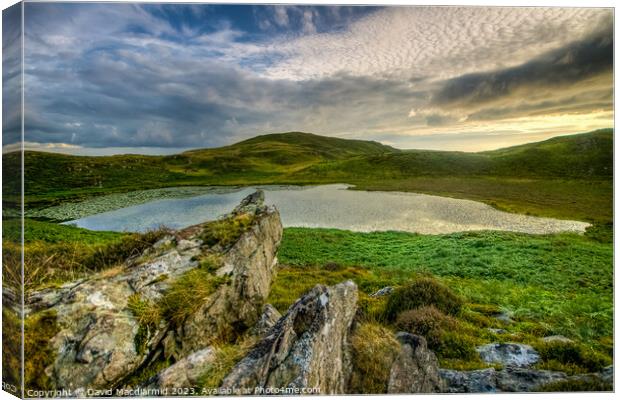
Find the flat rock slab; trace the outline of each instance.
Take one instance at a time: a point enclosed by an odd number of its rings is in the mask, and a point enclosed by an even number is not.
[[[526,367],[537,363],[540,359],[539,355],[532,346],[519,343],[493,343],[485,345],[479,346],[477,350],[482,360],[487,363],[492,364],[500,364],[506,366]]]

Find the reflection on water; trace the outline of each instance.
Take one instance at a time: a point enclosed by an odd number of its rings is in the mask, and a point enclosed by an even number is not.
[[[348,190],[346,185],[336,184],[308,187],[265,187],[266,203],[275,205],[280,212],[284,227],[317,227],[334,228],[365,232],[393,230],[432,234],[447,233],[474,230],[501,230],[540,234],[567,231],[583,232],[589,224],[583,222],[549,219],[502,212],[480,202],[413,193],[395,192],[373,192]],[[217,218],[233,209],[242,198],[253,192],[256,188],[248,187],[233,192],[216,194],[212,193],[188,198],[160,200],[94,215],[68,222],[91,230],[140,231],[164,225],[171,228],[181,228]]]

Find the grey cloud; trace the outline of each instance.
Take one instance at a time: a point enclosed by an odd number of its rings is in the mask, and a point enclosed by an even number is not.
[[[486,73],[478,73],[465,75],[449,80],[442,89],[435,94],[432,102],[436,105],[474,105],[492,101],[504,97],[509,96],[521,88],[527,88],[535,90],[542,88],[568,86],[601,73],[611,74],[613,65],[613,31],[608,28],[583,40],[574,42],[564,47],[547,53],[519,66]]]
[[[4,10],[2,14],[3,22],[3,41],[2,45],[3,49],[2,64],[2,94],[3,98],[2,107],[3,122],[2,126],[4,143],[13,143],[19,141],[21,137],[21,87],[22,70],[21,57],[21,2]]]

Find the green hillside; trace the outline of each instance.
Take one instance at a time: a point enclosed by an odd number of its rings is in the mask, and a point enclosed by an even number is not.
[[[386,179],[426,176],[494,176],[528,178],[611,178],[613,173],[613,131],[608,129],[588,133],[554,138],[541,142],[533,143],[486,152],[475,153],[413,150],[378,154],[332,161],[311,166],[296,174],[326,178],[346,175],[351,177],[367,179],[371,177]]]
[[[335,138],[297,132],[263,135],[221,148],[194,150],[171,156],[122,155],[94,157],[65,155],[30,151],[25,153],[25,201],[29,207],[39,207],[101,194],[151,188],[192,185],[234,185],[290,183],[302,184],[325,183],[351,183],[362,189],[415,191],[480,200],[506,210],[559,217],[604,221],[612,219],[613,130],[607,129],[582,134],[558,137],[546,141],[479,153],[414,150],[401,151],[376,142]],[[20,187],[19,176],[9,175],[4,178],[4,193],[12,193]],[[18,153],[4,154],[3,163],[5,167],[16,164]]]

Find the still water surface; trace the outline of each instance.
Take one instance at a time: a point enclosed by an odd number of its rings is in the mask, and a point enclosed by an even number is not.
[[[588,225],[584,222],[551,219],[501,212],[483,203],[422,194],[398,192],[375,192],[347,190],[348,185],[334,184],[309,187],[274,186],[261,188],[265,191],[266,203],[275,205],[280,212],[284,227],[315,227],[334,228],[365,232],[394,230],[430,234],[437,234],[476,230],[500,230],[539,234],[566,231],[583,232]],[[212,193],[186,198],[163,199],[89,216],[68,222],[90,230],[142,231],[164,225],[171,228],[181,228],[217,218],[233,209],[241,199],[254,191],[254,186],[225,193]]]

